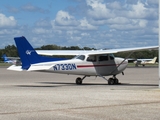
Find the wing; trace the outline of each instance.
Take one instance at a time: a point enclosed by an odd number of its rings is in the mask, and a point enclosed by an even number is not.
[[[132,51],[132,52],[136,51],[149,50],[154,50],[158,49],[158,46],[149,46],[147,47],[143,47],[127,48],[116,49],[100,50],[36,50],[37,53],[41,55],[50,55],[48,56],[57,55],[79,55],[86,54],[91,55],[106,54],[116,53],[123,52],[128,52]]]
[[[101,50],[95,51],[95,54],[94,52],[90,53],[87,54],[91,55],[104,54],[109,54],[123,52],[132,52],[137,51],[150,50],[154,50],[158,49],[158,46],[150,46],[146,47],[139,47],[131,48],[127,48],[115,49],[103,50],[99,51]]]
[[[13,60],[19,60],[21,58],[17,57],[7,57],[8,59]]]
[[[79,55],[88,53],[92,50],[83,51],[85,50],[36,50],[37,53],[41,55],[50,55],[48,56],[57,55]]]

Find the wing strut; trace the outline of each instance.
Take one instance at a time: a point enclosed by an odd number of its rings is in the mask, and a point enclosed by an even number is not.
[[[97,75],[102,78],[107,81],[109,80],[107,79],[103,76],[99,74]]]
[[[133,50],[127,57],[125,57],[123,61],[109,74],[112,74],[120,65],[124,63],[124,61],[130,57],[134,52]],[[123,72],[122,74],[124,74]]]

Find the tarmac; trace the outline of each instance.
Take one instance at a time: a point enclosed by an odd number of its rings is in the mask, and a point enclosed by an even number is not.
[[[57,120],[55,119],[64,120],[125,120],[160,120],[160,113],[159,115],[160,108],[160,90],[158,84],[159,84],[158,71],[158,67],[138,67],[128,68],[124,71],[125,75],[116,75],[120,82],[120,84],[116,85],[108,85],[106,81],[99,77],[88,77],[84,80],[82,85],[75,85],[75,79],[80,76],[70,75],[56,74],[52,73],[24,72],[9,71],[1,67],[0,70],[0,120]]]

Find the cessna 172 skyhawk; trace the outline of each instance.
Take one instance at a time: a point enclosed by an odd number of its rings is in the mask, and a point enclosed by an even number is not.
[[[58,51],[60,50],[48,51],[44,51],[44,50],[36,52],[26,39],[25,37],[17,37],[15,38],[14,38],[22,64],[22,66],[17,66],[13,65],[8,68],[8,70],[12,70],[21,71],[25,70],[28,71],[35,71],[61,73],[65,74],[80,75],[85,76],[81,78],[79,76],[76,80],[76,84],[81,84],[85,77],[92,76],[97,76],[101,77],[106,80],[107,80],[109,85],[118,84],[119,82],[117,78],[116,79],[116,75],[121,73],[124,74],[123,72],[126,68],[128,64],[127,58],[129,57],[129,56],[124,59],[124,58],[115,57],[114,58],[113,53],[131,51],[132,54],[135,50],[136,51],[147,49],[151,49],[150,50],[159,48],[156,46],[145,47],[133,48],[114,49],[106,50],[100,50],[80,51],[64,50]],[[77,56],[72,59],[66,60],[67,59],[45,57],[37,54],[50,55],[75,55]],[[107,79],[103,76],[114,76],[108,79]]]

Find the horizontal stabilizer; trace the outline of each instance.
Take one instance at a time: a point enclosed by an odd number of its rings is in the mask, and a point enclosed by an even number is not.
[[[34,71],[45,70],[49,70],[53,65],[52,66],[48,65],[50,66],[46,65],[37,65],[39,66],[35,65],[31,65],[29,69],[26,71]]]
[[[48,65],[50,66],[45,65],[41,65],[35,66],[37,65],[31,65],[29,69],[26,71],[34,71],[45,70],[49,70],[53,65],[52,66]],[[22,69],[22,66],[19,66],[13,65],[9,67],[8,66],[7,70],[19,71],[23,71],[25,69]]]
[[[19,71],[23,71],[22,66],[19,66],[13,65],[9,67],[8,66],[7,70]]]

